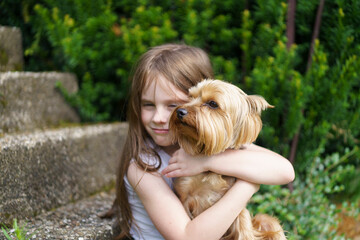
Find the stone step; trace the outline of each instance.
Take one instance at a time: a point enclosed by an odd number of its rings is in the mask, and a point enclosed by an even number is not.
[[[6,134],[0,140],[0,223],[10,224],[14,218],[21,219],[37,215],[44,211],[78,200],[107,187],[115,182],[115,173],[119,156],[127,131],[127,123],[114,123],[112,124],[101,124],[33,132],[28,134]]]
[[[0,72],[9,71],[21,71],[23,67],[23,61],[22,38],[20,29],[15,27],[0,26]]]
[[[113,227],[116,220],[108,219],[100,219],[98,215],[107,211],[111,206],[115,196],[114,190],[109,192],[102,192],[95,195],[79,201],[75,203],[71,203],[67,205],[26,220],[21,221],[17,224],[26,229],[27,236],[30,239],[43,240],[58,240],[62,239],[71,240],[86,240],[90,239],[97,240],[108,240],[113,239],[114,232],[118,231]],[[0,240],[4,240],[7,238],[0,232]],[[13,229],[9,229],[10,232]]]
[[[7,133],[23,131],[30,131],[36,129],[42,129],[47,127],[56,126],[60,123],[65,122],[79,122],[79,118],[75,111],[65,101],[62,95],[55,87],[56,82],[60,81],[67,91],[71,93],[76,92],[78,88],[76,78],[74,74],[67,73],[47,72],[36,73],[32,72],[8,72],[4,73],[0,73],[0,133]]]

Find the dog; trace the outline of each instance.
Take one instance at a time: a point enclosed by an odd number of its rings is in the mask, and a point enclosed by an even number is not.
[[[189,89],[190,102],[176,108],[170,118],[170,128],[174,133],[174,139],[189,155],[211,155],[220,153],[228,149],[241,149],[244,144],[252,143],[257,137],[262,127],[261,112],[266,109],[272,107],[263,97],[255,95],[248,95],[234,85],[224,81],[207,79]],[[219,200],[235,182],[235,178],[210,172],[206,172],[195,176],[177,178],[174,182],[175,191],[185,208],[190,218],[194,218]],[[265,214],[259,214],[252,218],[248,210],[244,208],[221,239],[226,240],[243,240],[272,239],[281,240],[286,239],[283,229],[277,219]]]

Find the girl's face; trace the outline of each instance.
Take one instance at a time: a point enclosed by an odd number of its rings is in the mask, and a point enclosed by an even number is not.
[[[165,78],[160,75],[157,79],[153,80],[143,92],[141,98],[141,114],[142,122],[147,132],[152,138],[156,144],[160,146],[170,155],[177,149],[177,146],[172,143],[172,138],[171,133],[169,130],[169,122],[170,116],[176,107],[188,101],[188,96]]]

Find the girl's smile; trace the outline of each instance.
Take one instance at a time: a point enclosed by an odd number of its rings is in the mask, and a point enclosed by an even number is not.
[[[163,129],[153,128],[152,130],[157,133],[160,134],[165,134],[169,133],[169,129]]]

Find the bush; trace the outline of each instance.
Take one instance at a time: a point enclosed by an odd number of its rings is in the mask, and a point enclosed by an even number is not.
[[[347,175],[356,173],[354,165],[346,164],[359,150],[357,147],[350,151],[347,150],[345,155],[334,154],[327,156],[323,159],[319,157],[315,157],[308,168],[306,175],[297,177],[294,182],[294,191],[292,192],[279,186],[267,186],[262,190],[263,194],[255,194],[249,207],[252,213],[263,213],[272,214],[279,218],[287,234],[289,240],[300,239],[318,240],[339,239],[347,239],[343,236],[340,236],[337,232],[337,228],[340,221],[339,214],[341,211],[329,197],[335,194],[341,193],[345,190],[343,182]],[[359,204],[349,204],[344,200],[342,207],[354,215],[359,215]]]
[[[60,4],[56,1],[46,1],[46,4],[36,4],[34,8],[37,15],[33,18],[32,22],[39,33],[31,47],[26,50],[25,55],[35,55],[42,51],[39,44],[44,37],[49,41],[53,50],[53,58],[56,59],[56,64],[61,71],[70,71],[76,73],[80,81],[80,89],[77,95],[67,97],[72,104],[77,108],[84,121],[102,121],[119,119],[123,105],[127,96],[128,86],[127,80],[131,67],[138,56],[144,52],[148,46],[153,46],[171,40],[176,36],[176,32],[172,30],[171,23],[168,16],[163,14],[160,7],[149,7],[142,5],[135,8],[131,19],[123,17],[119,19],[109,1],[103,0],[91,1],[80,0],[76,1],[64,1]]]
[[[324,151],[322,157],[338,152],[343,155],[345,148],[352,148],[359,144],[359,133],[360,97],[358,93],[360,84],[357,70],[360,66],[360,60],[359,56],[360,44],[358,36],[352,29],[356,27],[349,24],[345,25],[345,14],[352,11],[351,7],[360,7],[360,3],[337,1],[335,7],[327,10],[324,19],[326,29],[337,35],[341,35],[340,39],[343,50],[336,55],[332,54],[332,50],[325,39],[323,45],[321,39],[315,41],[314,52],[311,58],[311,64],[300,56],[306,44],[293,45],[289,50],[286,46],[284,19],[286,12],[279,12],[278,23],[273,27],[264,20],[252,38],[253,42],[269,42],[274,44],[271,49],[265,50],[266,54],[252,57],[254,63],[249,75],[245,77],[245,85],[250,91],[264,96],[271,104],[275,105],[275,109],[266,112],[263,116],[265,124],[259,140],[260,144],[276,150],[285,156],[289,156],[295,134],[299,134],[299,141],[295,164],[298,174],[305,173],[310,161],[318,154],[318,149],[323,147]],[[359,156],[352,161],[359,168]],[[252,55],[252,48],[244,49],[247,54]],[[328,26],[329,17],[333,25]],[[303,15],[299,15],[300,23]],[[308,65],[305,71],[303,65]],[[307,5],[297,4],[303,7]],[[305,11],[301,7],[300,11]],[[328,15],[330,11],[332,15]]]

